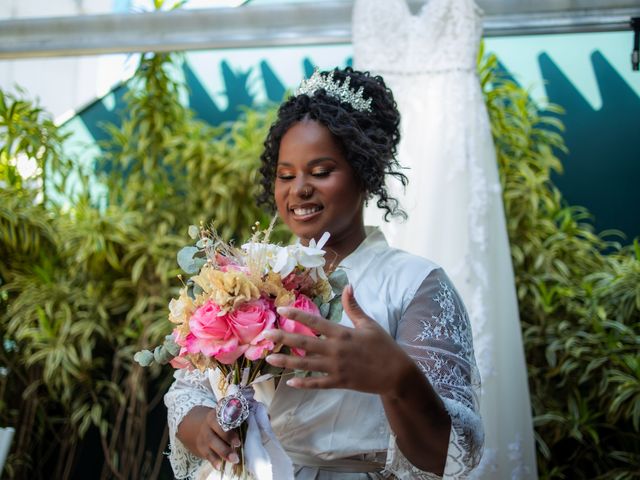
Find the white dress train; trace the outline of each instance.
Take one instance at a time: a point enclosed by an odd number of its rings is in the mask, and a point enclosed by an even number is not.
[[[476,59],[482,31],[481,11],[472,0],[428,0],[416,16],[411,13],[405,0],[356,0],[353,18],[354,63],[356,68],[381,75],[393,92],[401,114],[401,140],[398,157],[410,182],[405,192],[397,181],[389,186],[410,216],[407,222],[383,223],[379,210],[373,206],[366,211],[366,223],[379,225],[393,246],[433,260],[445,268],[462,296],[470,315],[476,357],[482,381],[480,403],[485,432],[484,457],[472,477],[487,479],[522,479],[537,478],[531,411],[514,280],[493,142],[488,117],[476,72]]]

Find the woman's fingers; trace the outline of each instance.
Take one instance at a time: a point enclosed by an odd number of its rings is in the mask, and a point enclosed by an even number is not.
[[[222,461],[220,457],[216,454],[209,450],[209,452],[206,456],[206,460],[209,461],[212,466],[217,470],[221,470],[222,466]]]
[[[221,464],[221,458],[231,463],[238,463],[239,459],[236,449],[241,443],[237,432],[233,430],[226,432],[221,428],[217,421],[215,410],[211,410],[206,417],[206,421],[209,427],[209,434],[206,440],[207,460],[209,460],[215,468],[219,469]]]
[[[319,372],[328,373],[331,369],[326,360],[321,357],[315,356],[299,356],[279,354],[272,354],[266,357],[266,361],[270,364],[277,367],[282,367],[286,369]]]
[[[300,323],[323,335],[323,338],[288,333],[278,328],[265,333],[265,337],[277,344],[281,344],[294,349],[303,350],[309,354],[302,357],[278,353],[267,356],[266,361],[273,366],[289,369],[324,373],[327,375],[313,376],[304,378],[298,377],[288,380],[287,384],[295,388],[308,389],[349,388],[357,388],[361,385],[366,385],[361,389],[368,391],[372,390],[367,383],[373,360],[357,353],[358,349],[364,348],[362,344],[370,345],[364,350],[375,351],[379,340],[378,330],[384,332],[373,319],[366,315],[356,301],[352,286],[348,285],[343,291],[342,302],[344,309],[356,328],[346,327],[309,313],[288,307],[278,307],[278,313],[282,316]],[[363,371],[364,375],[351,372],[353,370]],[[360,365],[359,369],[351,368]]]
[[[303,389],[324,389],[335,388],[339,387],[335,379],[330,375],[325,376],[297,377],[292,378],[286,381],[287,385],[294,388]]]
[[[237,430],[230,430],[226,432],[221,427],[218,422],[216,413],[216,409],[212,409],[212,411],[207,415],[206,420],[210,428],[223,440],[228,444],[233,447],[237,447],[241,444]]]
[[[362,309],[356,300],[353,290],[352,284],[348,284],[343,290],[341,301],[343,308],[348,317],[356,328],[363,327],[368,324],[375,323]]]
[[[265,338],[277,344],[282,344],[294,348],[298,348],[311,353],[317,353],[321,354],[326,353],[327,349],[323,340],[312,336],[289,333],[279,329],[266,331],[264,334]]]
[[[290,307],[278,307],[277,312],[282,316],[294,320],[309,327],[317,333],[329,336],[337,332],[338,325],[317,315],[310,314],[301,310]]]
[[[233,464],[239,463],[239,457],[237,453],[234,448],[233,448],[221,438],[213,433],[209,439],[208,447],[210,451],[211,451],[218,456]]]

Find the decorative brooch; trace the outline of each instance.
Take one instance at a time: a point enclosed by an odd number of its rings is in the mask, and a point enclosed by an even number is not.
[[[218,403],[216,414],[217,418],[219,424],[225,432],[239,427],[249,416],[249,405],[246,399],[239,390],[235,393],[222,398]]]

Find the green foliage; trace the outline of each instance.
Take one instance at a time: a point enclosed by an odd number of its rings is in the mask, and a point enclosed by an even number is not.
[[[480,73],[498,157],[522,322],[537,440],[540,478],[598,478],[627,479],[640,477],[640,368],[640,255],[638,244],[624,248],[602,235],[595,234],[585,209],[568,205],[550,179],[551,171],[561,172],[561,164],[555,152],[566,149],[561,134],[563,126],[557,117],[548,114],[562,112],[557,106],[545,105],[544,110],[531,99],[528,92],[499,73],[495,56],[481,57]]]
[[[266,225],[271,217],[253,205],[258,186],[257,172],[262,144],[272,113],[247,112],[243,120],[229,128],[214,128],[197,120],[179,101],[184,89],[174,57],[164,54],[142,56],[127,99],[128,109],[121,128],[106,126],[111,138],[102,146],[104,155],[97,159],[98,181],[107,186],[106,198],[96,199],[93,192],[81,189],[65,207],[36,200],[43,197],[45,165],[40,168],[37,182],[22,182],[15,169],[2,169],[0,196],[0,252],[2,256],[0,292],[0,330],[6,345],[0,352],[0,363],[10,369],[0,406],[0,422],[17,427],[16,441],[6,469],[10,478],[69,478],[72,474],[79,443],[91,428],[99,432],[105,463],[99,478],[157,478],[166,445],[166,428],[164,438],[146,439],[148,413],[159,403],[171,379],[171,368],[143,369],[132,360],[135,352],[161,342],[171,325],[166,320],[168,300],[178,291],[176,252],[184,244],[189,225],[195,221],[213,222],[225,238],[247,239],[256,220]],[[41,163],[57,154],[56,174],[64,181],[75,174],[83,186],[91,184],[79,169],[68,168],[69,162],[61,156],[64,137],[36,106],[22,100],[11,100],[20,106],[20,117],[13,113],[11,122],[29,124],[33,132],[47,132],[41,136],[23,135],[28,140],[17,140],[21,127],[1,130],[3,165],[13,166],[18,155],[38,155]]]
[[[18,98],[12,94],[0,91],[0,177],[7,186],[18,190],[22,189],[24,180],[18,171],[18,162],[22,160],[31,159],[35,161],[36,169],[39,174],[37,180],[44,182],[46,174],[54,170],[59,172],[66,171],[70,166],[61,153],[61,145],[64,138],[52,121],[41,108],[29,101]],[[40,201],[45,201],[47,192],[42,188]],[[61,176],[54,176],[53,181],[60,182]],[[23,90],[18,90],[19,94],[24,94]]]

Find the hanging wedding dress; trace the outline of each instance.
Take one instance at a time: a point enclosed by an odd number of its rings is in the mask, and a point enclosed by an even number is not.
[[[531,413],[513,273],[494,149],[488,118],[476,72],[476,58],[482,31],[480,10],[473,0],[428,0],[416,16],[412,14],[405,0],[356,0],[353,21],[354,64],[356,68],[382,75],[393,92],[400,109],[402,138],[398,157],[410,182],[405,192],[398,183],[389,186],[410,216],[407,222],[383,223],[378,208],[370,208],[366,215],[367,223],[380,225],[391,245],[436,261],[447,270],[466,304],[471,318],[476,357],[482,381],[481,408],[485,431],[484,457],[473,478],[494,479],[537,478]]]

